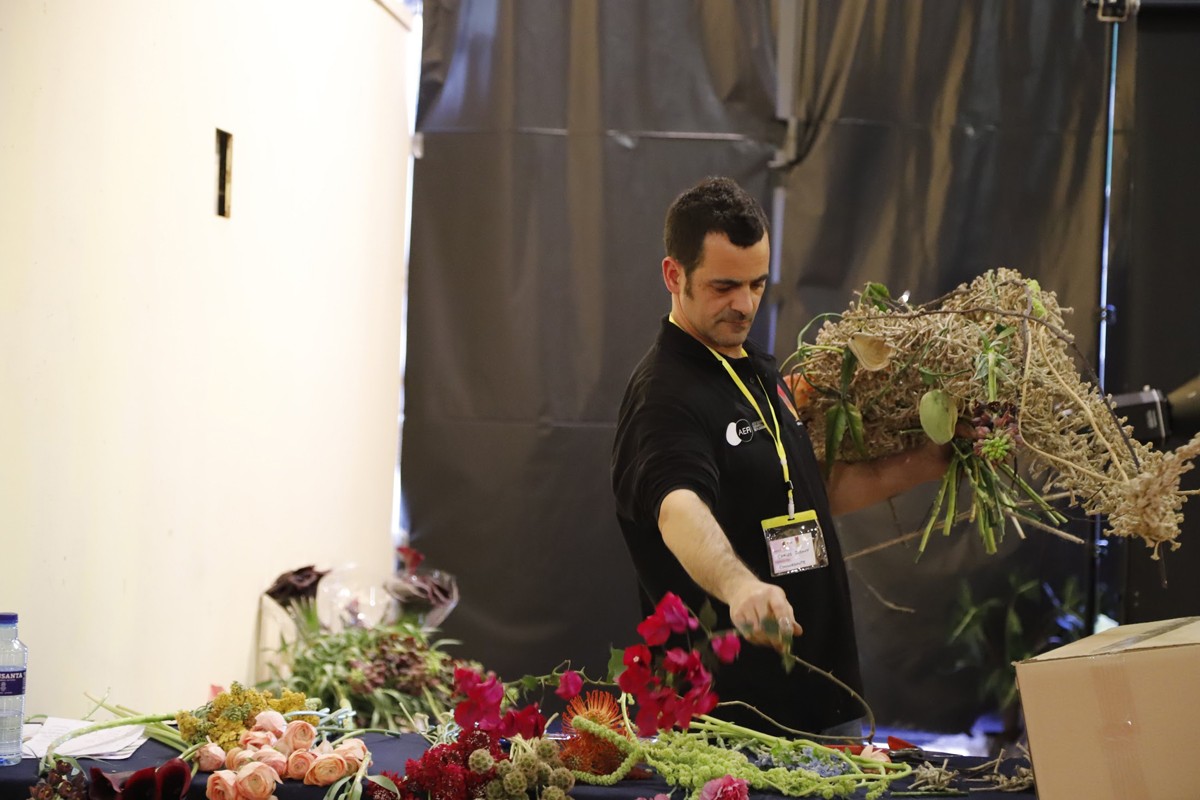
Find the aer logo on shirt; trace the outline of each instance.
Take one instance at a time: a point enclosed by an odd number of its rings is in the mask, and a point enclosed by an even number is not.
[[[742,443],[747,443],[752,440],[756,431],[765,429],[765,424],[760,421],[751,422],[744,419],[740,419],[729,423],[726,430],[726,440],[732,446],[736,446]]]

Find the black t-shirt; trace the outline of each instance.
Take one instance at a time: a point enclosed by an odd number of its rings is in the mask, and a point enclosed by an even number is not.
[[[619,414],[612,463],[612,480],[618,519],[638,575],[644,607],[648,613],[667,591],[676,593],[696,612],[709,598],[688,575],[664,543],[656,521],[664,495],[677,488],[691,489],[710,507],[737,554],[758,577],[783,587],[804,630],[792,648],[798,657],[832,673],[862,694],[847,578],[820,471],[803,424],[797,419],[773,359],[746,343],[748,358],[728,359],[758,403],[768,426],[775,426],[765,402],[773,405],[789,463],[797,511],[815,509],[825,537],[829,566],[772,578],[761,521],[787,513],[787,494],[774,440],[725,368],[704,345],[666,319],[656,341],[632,374]],[[813,733],[863,715],[862,707],[841,688],[799,665],[786,675],[779,655],[767,647],[744,645],[736,662],[718,667],[714,686],[721,700],[742,700],[789,727]],[[769,725],[736,708],[714,712],[769,732]],[[731,627],[727,606],[712,598],[719,628]]]

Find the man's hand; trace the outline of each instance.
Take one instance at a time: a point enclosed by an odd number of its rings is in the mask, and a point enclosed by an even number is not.
[[[803,634],[803,628],[795,621],[794,612],[782,589],[757,579],[748,579],[731,588],[729,599],[730,615],[735,626],[746,640],[754,644],[765,645],[784,652],[789,651],[793,637]]]
[[[678,489],[669,493],[661,503],[658,522],[664,542],[695,582],[708,593],[729,606],[732,621],[744,638],[751,643],[771,646],[783,652],[789,652],[792,638],[802,633],[802,627],[795,622],[795,615],[782,589],[759,579],[737,556],[707,505],[692,490]]]

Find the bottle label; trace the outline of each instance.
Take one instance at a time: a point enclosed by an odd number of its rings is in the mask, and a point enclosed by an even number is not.
[[[10,669],[0,669],[0,697],[17,696],[25,695],[25,669],[14,670]]]

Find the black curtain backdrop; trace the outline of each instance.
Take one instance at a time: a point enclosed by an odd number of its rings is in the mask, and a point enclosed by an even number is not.
[[[510,0],[429,0],[424,8],[425,50],[418,123],[424,153],[415,165],[409,297],[409,343],[401,466],[405,526],[432,564],[458,575],[463,600],[443,628],[461,654],[479,659],[506,679],[549,670],[565,659],[601,676],[611,647],[633,643],[638,616],[634,579],[613,514],[607,471],[616,412],[629,373],[649,344],[670,303],[660,275],[662,217],[673,196],[707,174],[729,174],[758,196],[775,220],[779,270],[753,335],[783,358],[802,325],[816,313],[842,309],[868,279],[926,300],[995,266],[1020,268],[1077,310],[1070,324],[1087,359],[1096,359],[1105,144],[1106,55],[1110,32],[1077,3],[1022,0],[782,3],[744,0]],[[978,671],[955,668],[956,655],[945,643],[960,582],[969,578],[981,595],[996,591],[1022,569],[1054,579],[1081,572],[1082,550],[1047,537],[1004,542],[1001,555],[989,558],[966,530],[914,560],[914,552],[897,546],[850,562],[868,698],[881,722],[950,730],[967,728],[981,708]],[[849,553],[913,529],[930,497],[919,490],[895,502],[838,521]],[[1124,170],[1128,136],[1123,117],[1116,136],[1116,163]],[[1114,239],[1127,241],[1129,211],[1118,203]]]
[[[1197,195],[1200,191],[1200,150],[1195,146],[1200,116],[1200,3],[1188,8],[1144,8],[1136,19],[1136,79],[1125,84],[1124,90],[1135,97],[1131,159],[1130,204],[1129,256],[1114,261],[1112,292],[1116,315],[1111,330],[1108,388],[1114,393],[1138,391],[1147,386],[1169,392],[1200,373],[1200,327],[1194,302],[1200,295],[1200,227],[1196,221]],[[1109,561],[1115,584],[1122,565],[1126,566],[1125,620],[1136,622],[1200,614],[1200,516],[1200,498],[1193,498],[1184,509],[1180,550],[1164,555],[1162,564],[1148,560],[1140,543],[1117,546]],[[1196,432],[1195,428],[1181,428],[1163,447],[1176,447]],[[1200,489],[1200,470],[1184,476],[1184,488]],[[1125,25],[1123,35],[1134,25]]]

